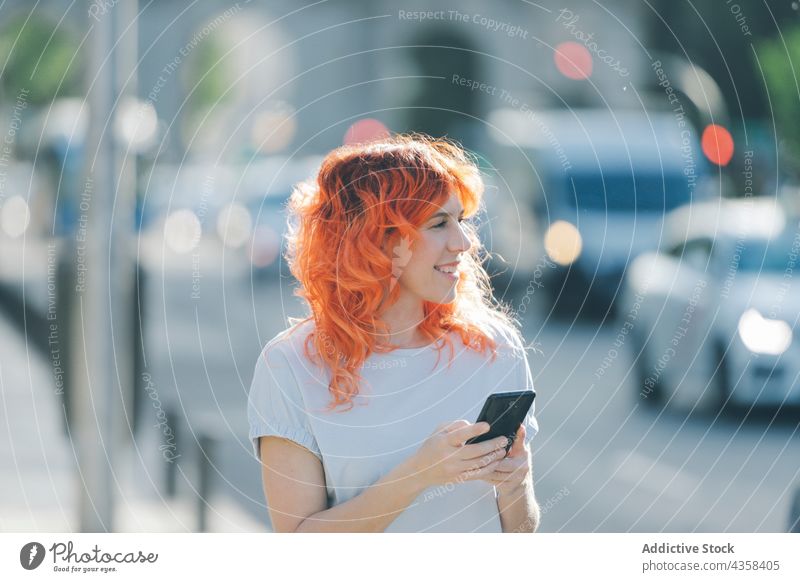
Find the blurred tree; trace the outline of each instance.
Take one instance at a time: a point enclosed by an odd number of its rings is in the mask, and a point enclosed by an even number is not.
[[[790,165],[795,175],[800,174],[800,137],[797,130],[797,124],[800,120],[800,95],[798,91],[798,79],[800,71],[794,69],[795,66],[800,67],[800,25],[783,34],[783,38],[766,39],[760,42],[756,52],[765,77],[779,133],[785,147],[786,160]]]
[[[232,81],[229,74],[231,69],[224,56],[226,49],[223,42],[214,36],[209,36],[201,40],[193,51],[187,63],[184,85],[191,94],[188,99],[188,119],[195,120],[199,114],[202,117],[210,109],[234,97],[233,91],[225,91],[230,88]]]
[[[82,60],[75,55],[79,44],[63,27],[58,27],[43,18],[36,16],[21,15],[0,26],[0,62],[7,63],[0,78],[1,100],[13,99],[24,89],[28,90],[27,98],[29,102],[39,105],[48,103],[57,97],[78,95],[82,78],[80,67]]]
[[[789,41],[797,38],[792,32],[800,21],[796,2],[759,0],[722,0],[704,3],[689,1],[655,0],[649,4],[648,48],[671,54],[697,64],[709,73],[722,91],[730,116],[731,131],[738,139],[733,161],[727,168],[733,176],[738,176],[742,167],[744,150],[758,149],[757,162],[753,167],[755,183],[767,185],[773,179],[775,171],[773,123],[784,139],[796,140],[796,123],[799,117],[797,88],[793,80],[789,54],[795,64],[800,62]],[[782,168],[788,170],[799,163],[796,149],[793,156],[781,162]],[[735,184],[733,195],[741,195],[741,184]],[[789,55],[783,45],[781,34],[786,38]],[[747,145],[741,141],[747,136]],[[774,111],[770,111],[771,98]]]
[[[765,4],[765,0],[738,0],[701,3],[697,2],[666,0],[656,0],[650,4],[648,33],[649,39],[648,47],[673,54],[698,64],[711,74],[722,90],[732,117],[764,117],[769,115],[768,103],[751,45],[757,46],[763,39],[777,38],[780,33],[798,23],[798,12],[792,8],[790,1]]]

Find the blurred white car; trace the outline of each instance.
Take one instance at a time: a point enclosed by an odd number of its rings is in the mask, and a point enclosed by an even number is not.
[[[793,280],[794,272],[800,273],[800,225],[795,221],[787,224],[787,217],[774,198],[700,203],[679,208],[665,218],[662,250],[641,255],[630,266],[624,282],[623,298],[618,316],[623,338],[632,349],[639,396],[647,403],[660,403],[686,410],[791,405],[800,404],[800,341],[796,330],[800,311],[800,294]]]

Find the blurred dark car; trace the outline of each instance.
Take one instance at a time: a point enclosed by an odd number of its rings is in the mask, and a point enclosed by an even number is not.
[[[518,277],[531,279],[543,253],[556,264],[543,272],[548,276],[544,288],[559,309],[574,313],[584,304],[604,311],[614,303],[627,264],[640,253],[658,248],[664,214],[685,203],[711,196],[704,179],[706,166],[694,133],[687,125],[682,130],[673,114],[586,109],[528,112],[508,109],[495,112],[491,118],[497,140],[502,146],[495,157],[513,156],[513,150],[525,150],[530,168],[504,168],[514,196],[498,196],[495,205],[514,206],[497,212],[510,216],[521,213],[518,223],[525,226],[516,238],[514,229],[497,239],[495,250],[512,257],[522,252],[528,259],[514,265]]]

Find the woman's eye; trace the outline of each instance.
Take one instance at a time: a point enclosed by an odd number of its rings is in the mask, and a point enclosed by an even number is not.
[[[447,224],[447,220],[444,220],[444,221],[440,223],[435,225],[433,228],[439,228],[443,227]],[[459,218],[457,222],[462,223],[466,221],[466,219],[464,218]]]

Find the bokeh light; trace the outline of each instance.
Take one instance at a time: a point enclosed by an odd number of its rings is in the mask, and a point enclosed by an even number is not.
[[[11,197],[4,203],[0,212],[0,223],[4,232],[9,236],[13,238],[19,237],[27,230],[30,220],[30,210],[26,201],[19,194]]]
[[[702,149],[707,158],[712,162],[718,165],[723,166],[727,165],[730,161],[733,155],[734,149],[734,144],[733,139],[729,131],[723,127],[715,124],[710,124],[704,130],[702,136]]]
[[[196,248],[200,240],[202,232],[201,224],[197,216],[192,210],[186,209],[181,209],[175,211],[168,216],[165,222],[164,229],[164,236],[167,246],[175,252],[180,254],[184,254],[189,252]]]
[[[250,243],[250,260],[253,266],[261,268],[266,267],[275,262],[279,255],[280,249],[280,238],[276,232],[268,226],[264,225],[259,225],[254,231]]]
[[[390,136],[390,130],[381,122],[372,118],[366,118],[358,121],[351,125],[345,134],[343,143],[346,145],[358,143],[364,143],[385,138]]]
[[[249,210],[240,203],[231,203],[221,210],[218,216],[217,225],[217,232],[224,245],[233,248],[238,248],[242,246],[247,242],[251,235],[252,227],[252,218]]]
[[[287,148],[292,141],[297,131],[297,125],[294,108],[286,102],[276,102],[268,109],[257,114],[251,130],[251,141],[254,149],[266,154],[279,152]]]
[[[555,49],[554,58],[555,64],[557,68],[562,74],[568,78],[578,80],[585,79],[592,75],[593,68],[593,64],[591,55],[586,47],[575,42],[570,41],[558,44]]]
[[[560,220],[550,225],[545,235],[544,243],[546,252],[551,259],[558,264],[565,266],[571,264],[579,257],[582,250],[582,238],[576,227],[568,222]]]
[[[155,144],[158,132],[158,120],[155,108],[151,102],[129,98],[121,101],[115,121],[115,136],[134,152],[144,152]]]

